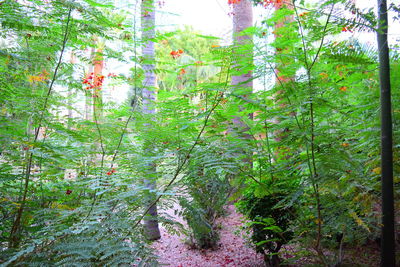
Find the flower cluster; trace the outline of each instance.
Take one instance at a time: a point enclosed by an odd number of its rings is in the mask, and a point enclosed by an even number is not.
[[[82,83],[87,85],[85,89],[87,90],[92,89],[96,89],[101,90],[102,84],[103,86],[104,78],[105,78],[104,75],[94,75],[94,73],[90,73],[89,76],[82,81]]]
[[[175,59],[181,56],[184,52],[184,51],[180,49],[175,51],[174,50],[170,52],[170,55]]]
[[[101,90],[105,77],[104,75],[94,75],[94,73],[92,71],[84,80],[83,78],[82,84],[83,84],[87,85],[85,89],[87,90],[94,89]],[[110,73],[106,76],[109,77],[113,78],[117,77],[117,75],[113,73]]]
[[[110,175],[111,175],[116,172],[115,168],[110,168],[112,169],[105,174]]]
[[[261,4],[266,8],[267,7],[270,5],[277,4],[275,5],[279,5],[283,3],[283,0],[262,0]]]
[[[181,80],[182,80],[184,75],[186,74],[186,70],[183,68],[179,70],[178,75],[178,79]]]
[[[304,17],[310,12],[303,12],[299,14],[299,17]]]
[[[40,74],[36,75],[28,75],[28,79],[29,83],[42,82],[44,82],[48,80],[49,78],[49,73],[45,70],[43,70]]]
[[[344,26],[341,31],[344,32],[348,32],[352,33],[353,32],[351,28],[347,26]]]

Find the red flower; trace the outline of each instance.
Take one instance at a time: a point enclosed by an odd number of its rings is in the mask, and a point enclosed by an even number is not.
[[[176,51],[172,51],[171,50],[170,55],[175,59],[180,56],[178,54]]]
[[[72,190],[68,189],[65,193],[65,194],[70,195],[72,192]]]
[[[352,33],[353,32],[350,27],[344,26],[341,31],[344,32],[351,32]]]
[[[176,50],[174,50],[170,52],[170,55],[175,59],[182,55],[184,52],[184,51],[180,49],[178,50],[174,51]]]
[[[110,175],[111,175],[116,172],[115,168],[110,168],[112,169],[105,174]]]

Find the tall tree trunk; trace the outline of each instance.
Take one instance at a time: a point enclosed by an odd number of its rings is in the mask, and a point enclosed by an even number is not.
[[[70,129],[71,129],[71,121],[73,117],[72,103],[72,97],[73,93],[72,89],[72,85],[68,85],[67,100],[68,117],[67,128]],[[76,63],[76,57],[74,51],[71,51],[70,59],[70,63],[73,65],[77,64]]]
[[[395,266],[395,257],[394,204],[393,181],[393,171],[392,134],[391,95],[390,72],[390,64],[388,42],[387,36],[388,28],[387,3],[386,0],[378,0],[378,31],[377,35],[380,67],[379,70],[381,97],[381,163],[382,175],[381,179],[382,187],[382,225],[381,252],[381,266]]]
[[[102,88],[104,77],[103,72],[104,64],[103,49],[101,48],[97,48],[93,58],[93,64],[94,68],[93,73],[93,83],[95,86],[93,93],[93,114],[97,117],[98,123],[101,119],[102,115]]]
[[[240,92],[245,96],[252,93],[253,84],[252,77],[252,72],[250,71],[243,73],[243,68],[248,68],[248,66],[253,64],[253,59],[252,36],[242,32],[247,29],[253,25],[253,21],[252,4],[249,0],[243,0],[238,3],[233,4],[233,39],[234,49],[233,54],[235,58],[234,63],[234,73],[232,76],[232,85],[235,86],[240,87]]]
[[[155,35],[155,13],[154,0],[143,0],[141,5],[142,31],[142,40],[146,43],[142,48],[142,54],[144,62],[143,67],[145,74],[142,91],[143,114],[155,114],[156,112],[155,108],[153,107],[156,96],[155,90],[156,78],[154,71],[155,65],[154,67],[155,52],[153,39]],[[155,164],[151,163],[147,165],[147,178],[143,181],[145,185],[149,190],[149,196],[145,201],[146,206],[152,205],[143,220],[146,238],[150,240],[156,240],[161,237],[157,217],[157,208],[156,204],[152,204],[156,198],[152,191],[156,188]],[[145,149],[150,150],[145,152],[152,154],[153,153],[151,145],[145,144]]]
[[[275,67],[275,73],[277,78],[276,83],[277,86],[281,86],[282,89],[277,92],[275,101],[279,106],[283,108],[287,105],[287,101],[284,100],[284,88],[287,84],[293,80],[293,77],[286,77],[282,75],[282,70],[286,67],[287,69],[287,62],[278,63]],[[275,39],[282,38],[286,38],[279,34],[280,29],[284,27],[288,23],[293,21],[293,16],[288,16],[281,20],[276,22],[274,26],[274,33]],[[292,9],[293,7],[291,1],[293,0],[285,0],[281,1],[277,1],[273,4],[276,11],[284,7]],[[283,140],[285,136],[285,132],[289,129],[283,129],[276,133],[275,134],[275,141],[279,142]],[[275,52],[277,55],[282,54],[282,51],[288,48],[276,48]],[[282,151],[276,151],[277,156],[282,156],[283,158],[286,156],[282,155]],[[276,123],[279,123],[279,120],[276,120]]]
[[[244,70],[249,68],[249,66],[253,65],[253,41],[252,36],[242,32],[245,30],[252,26],[253,26],[253,20],[252,3],[248,0],[242,0],[239,2],[233,4],[233,52],[234,60],[233,73],[231,83],[234,88],[234,91],[244,98],[248,97],[252,92],[253,87],[252,72]],[[240,116],[235,116],[233,119],[234,126],[239,137],[245,140],[253,137],[249,134],[245,133],[248,129],[248,127]],[[252,163],[251,155],[250,154],[245,157],[244,161],[248,163],[250,167]],[[248,114],[248,115],[251,120],[254,114]],[[239,111],[243,109],[243,107],[239,107]]]
[[[92,112],[91,114],[92,107],[93,95],[92,90],[85,90],[85,120],[92,120]],[[93,64],[90,64],[89,68],[88,68],[87,78],[92,75],[93,71],[94,73],[94,68]],[[93,59],[95,56],[95,48],[91,48],[90,53],[90,57]]]

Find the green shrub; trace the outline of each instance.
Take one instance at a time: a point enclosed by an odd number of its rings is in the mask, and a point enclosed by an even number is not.
[[[260,185],[253,185],[246,189],[241,200],[236,203],[238,210],[246,216],[250,221],[247,225],[251,227],[252,233],[251,240],[254,245],[257,252],[263,254],[265,263],[269,266],[278,266],[280,261],[278,253],[282,246],[290,241],[293,237],[293,233],[289,227],[292,219],[294,219],[294,209],[292,206],[282,205],[292,188],[290,186],[284,189],[278,188],[283,184],[274,184],[274,189],[271,184],[269,187],[275,191],[261,196],[257,194],[256,187]]]
[[[226,203],[230,192],[229,175],[229,170],[232,165],[221,155],[217,153],[219,148],[217,144],[211,144],[200,147],[198,147],[191,158],[184,181],[184,186],[186,190],[186,196],[180,198],[180,204],[183,209],[183,216],[187,222],[191,232],[191,238],[196,247],[203,248],[215,248],[219,238],[216,223],[216,218],[223,213],[223,207]]]

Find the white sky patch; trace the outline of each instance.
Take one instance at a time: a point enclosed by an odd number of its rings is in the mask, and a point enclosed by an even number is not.
[[[156,16],[157,24],[157,28],[163,31],[172,31],[178,28],[183,29],[185,25],[192,26],[195,31],[199,31],[201,34],[215,36],[221,38],[221,45],[227,45],[231,43],[232,37],[232,9],[228,4],[228,0],[156,0],[157,11]],[[355,38],[376,48],[376,32],[367,33],[354,31],[356,32],[346,32],[337,37],[341,40],[345,40],[351,38]],[[400,38],[400,25],[399,21],[394,21],[390,18],[389,33],[389,41],[391,45],[399,42]],[[260,22],[272,13],[272,8],[264,8],[260,6],[253,8],[254,25],[261,26]],[[377,0],[356,0],[356,6],[365,12],[369,8],[373,7],[376,14]],[[119,5],[128,7],[130,3],[142,0],[115,0]],[[400,6],[400,0],[388,0],[388,6],[392,3]],[[124,92],[125,97],[120,96],[116,97],[119,101],[126,98],[126,94],[127,88]],[[309,3],[317,2],[319,0],[308,0]],[[254,87],[260,87],[260,83],[256,82]]]
[[[199,1],[191,0],[164,0],[164,4],[160,9],[159,7],[158,20],[160,25],[173,26],[183,29],[183,25],[189,25],[203,34],[215,36],[219,37],[225,40],[230,39],[232,26],[232,19],[229,14],[230,10],[226,0],[203,0]]]

